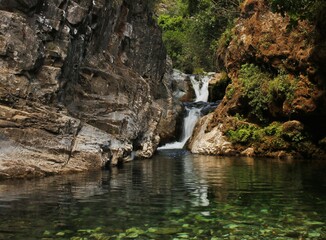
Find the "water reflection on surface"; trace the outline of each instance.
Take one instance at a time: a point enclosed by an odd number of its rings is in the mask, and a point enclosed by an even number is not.
[[[161,152],[151,160],[135,161],[110,171],[101,171],[83,174],[50,177],[37,180],[0,181],[0,239],[101,239],[309,239],[326,239],[325,223],[326,219],[326,189],[325,162],[288,162],[268,159],[232,158],[192,155],[182,150]]]

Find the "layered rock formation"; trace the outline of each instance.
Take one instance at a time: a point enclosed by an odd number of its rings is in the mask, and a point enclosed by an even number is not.
[[[265,0],[246,0],[242,6],[241,15],[232,31],[231,40],[218,49],[218,58],[220,65],[224,67],[232,81],[228,87],[224,99],[212,116],[201,121],[196,130],[189,147],[195,153],[257,155],[277,157],[304,157],[309,158],[325,156],[326,143],[326,111],[325,82],[326,43],[320,26],[305,20],[293,23],[289,16],[272,12]],[[215,138],[220,134],[221,138]]]
[[[141,157],[151,157],[161,138],[167,138],[174,134],[175,112],[166,65],[166,55],[161,38],[161,33],[152,17],[147,1],[137,0],[112,1],[106,0],[81,0],[75,1],[57,0],[53,1],[33,0],[1,0],[0,8],[0,177],[14,177],[41,176],[49,174],[96,169],[107,165],[129,160],[135,154]]]

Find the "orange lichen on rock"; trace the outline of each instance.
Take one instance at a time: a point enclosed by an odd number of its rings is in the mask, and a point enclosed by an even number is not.
[[[234,27],[231,31],[232,35],[231,40],[228,44],[221,44],[217,51],[217,58],[219,66],[223,66],[231,80],[231,84],[227,88],[224,98],[205,127],[207,132],[211,131],[217,127],[227,136],[227,132],[231,129],[235,131],[244,126],[243,122],[256,124],[257,131],[255,137],[251,136],[253,130],[244,129],[243,132],[247,131],[251,138],[246,144],[233,144],[233,152],[244,155],[249,154],[245,150],[254,146],[255,155],[278,157],[290,156],[317,157],[326,156],[325,152],[320,144],[326,135],[325,123],[326,119],[325,73],[322,66],[326,60],[326,40],[321,37],[314,23],[307,20],[298,20],[295,24],[287,14],[273,13],[265,0],[245,0],[241,6],[241,14]],[[265,128],[269,128],[270,124],[275,121],[281,124],[290,120],[303,126],[295,130],[302,138],[298,137],[293,140],[281,134],[270,136],[265,136]],[[251,86],[251,81],[256,81],[256,86],[260,88],[257,92],[245,86]],[[257,110],[252,106],[261,107],[261,116],[256,116],[252,113]],[[247,79],[240,79],[244,66],[248,66],[245,70]],[[251,78],[249,65],[258,72],[252,72]],[[254,95],[260,91],[262,96]]]

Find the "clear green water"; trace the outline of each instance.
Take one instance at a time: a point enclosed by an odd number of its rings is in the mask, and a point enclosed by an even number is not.
[[[326,162],[288,162],[266,159],[227,158],[192,155],[184,151],[166,151],[149,160],[135,161],[112,171],[102,171],[84,174],[51,177],[37,180],[11,181],[0,182],[0,239],[95,239],[99,240],[114,239],[293,239],[326,239]]]

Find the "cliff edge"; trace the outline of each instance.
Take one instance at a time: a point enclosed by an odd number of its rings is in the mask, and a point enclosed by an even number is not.
[[[148,1],[136,0],[113,1],[103,0],[81,0],[75,1],[57,0],[53,1],[35,0],[2,0],[0,4],[0,178],[40,176],[52,174],[97,169],[108,165],[130,160],[136,155],[142,157],[151,157],[161,138],[167,138],[173,135],[175,123],[175,113],[173,101],[169,86],[169,69],[166,65],[166,53],[161,38],[161,32],[152,17]]]

